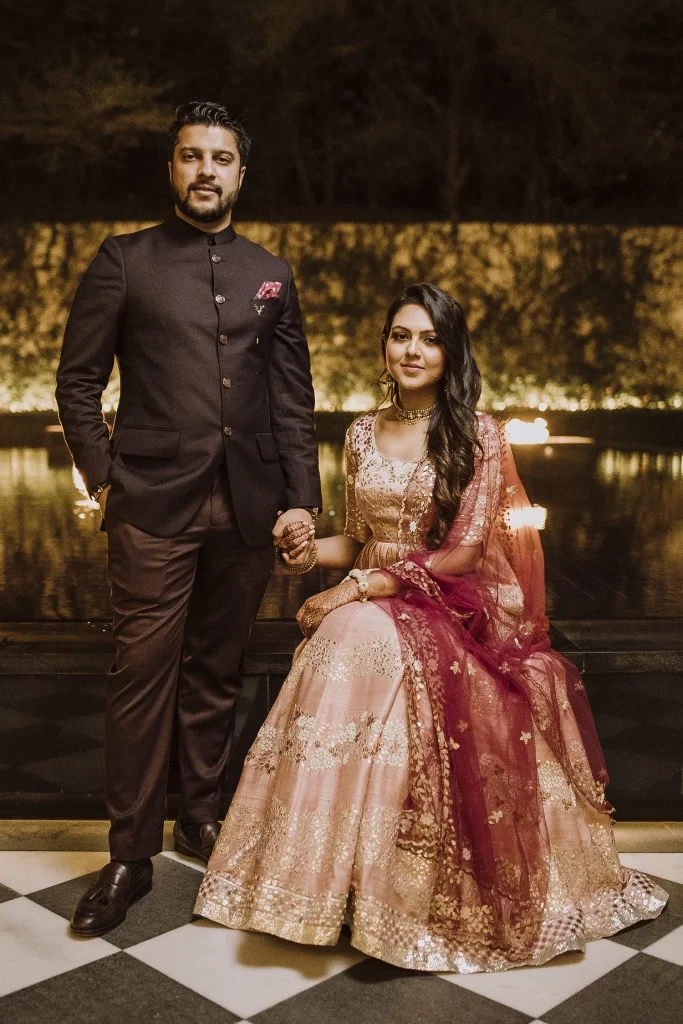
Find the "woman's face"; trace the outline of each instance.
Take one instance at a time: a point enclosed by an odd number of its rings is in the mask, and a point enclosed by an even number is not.
[[[444,376],[446,362],[444,350],[430,317],[424,307],[412,304],[401,307],[395,316],[386,344],[386,363],[388,372],[402,391],[415,393],[424,390],[432,396],[436,394],[438,381]]]

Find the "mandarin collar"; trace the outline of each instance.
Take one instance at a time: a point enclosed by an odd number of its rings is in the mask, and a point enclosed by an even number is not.
[[[217,233],[207,233],[198,228],[179,217],[174,213],[163,222],[163,227],[174,237],[186,244],[209,246],[226,244],[231,242],[237,237],[232,224]]]

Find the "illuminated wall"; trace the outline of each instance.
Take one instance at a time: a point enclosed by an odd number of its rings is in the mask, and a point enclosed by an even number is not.
[[[485,404],[500,408],[506,403],[542,408],[577,408],[647,404],[680,408],[683,403],[683,229],[674,227],[638,227],[477,224],[333,224],[329,225],[244,223],[236,226],[247,236],[291,260],[297,276],[310,339],[318,408],[365,409],[375,403],[374,382],[379,372],[379,335],[387,303],[408,283],[427,280],[442,285],[464,304],[474,333],[477,353],[486,381]],[[104,236],[144,226],[130,223],[74,223],[0,227],[0,408],[29,409],[53,407],[53,380],[64,322],[79,278]],[[108,403],[116,402],[115,382],[106,394]]]

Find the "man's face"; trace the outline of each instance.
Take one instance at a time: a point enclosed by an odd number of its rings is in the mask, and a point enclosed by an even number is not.
[[[230,130],[215,126],[196,125],[182,127],[169,167],[170,182],[175,204],[189,219],[206,224],[222,221],[228,212],[234,207],[246,168],[241,166],[239,153],[235,136]]]

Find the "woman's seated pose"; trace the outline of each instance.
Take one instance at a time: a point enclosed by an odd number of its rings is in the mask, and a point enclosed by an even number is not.
[[[334,945],[346,923],[353,947],[395,965],[416,970],[474,972],[537,964],[660,913],[668,896],[644,874],[620,867],[605,796],[606,770],[580,674],[549,646],[545,608],[543,556],[537,532],[528,523],[529,504],[504,435],[494,418],[476,411],[481,384],[461,306],[436,286],[411,286],[389,309],[382,340],[391,407],[359,417],[348,430],[345,447],[347,516],[345,536],[313,541],[305,524],[289,526],[279,558],[290,571],[304,571],[314,564],[353,569],[343,583],[307,600],[297,616],[306,640],[251,751],[198,896],[197,913],[232,928],[262,931],[301,943]]]

